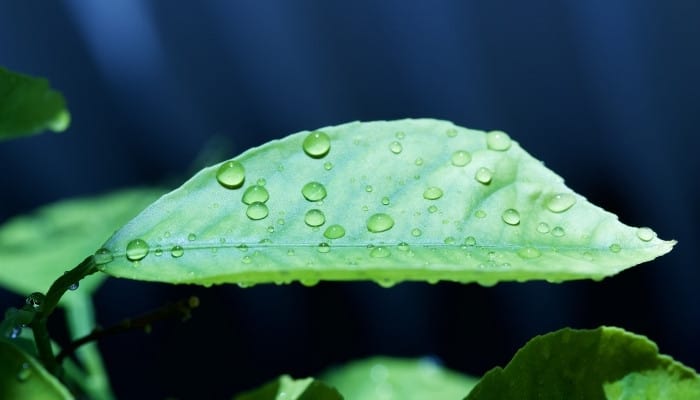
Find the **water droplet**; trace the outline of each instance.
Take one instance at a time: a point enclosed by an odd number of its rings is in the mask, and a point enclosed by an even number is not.
[[[247,255],[242,258],[242,262],[245,264],[250,264],[252,262],[252,258],[249,256]]]
[[[255,202],[259,202],[264,203],[268,201],[269,197],[269,193],[265,187],[261,185],[254,185],[247,188],[242,196],[242,203],[249,205]]]
[[[287,255],[290,256],[294,256],[295,254],[295,253],[294,249],[290,249],[287,251]]]
[[[559,226],[557,226],[552,229],[551,234],[556,237],[563,237],[565,234],[565,229]]]
[[[373,248],[370,250],[370,256],[374,258],[383,258],[388,257],[392,254],[391,253],[388,248],[382,246],[378,246]]]
[[[365,189],[366,193],[367,191],[368,193],[373,191],[373,187],[370,185],[366,185]]]
[[[324,185],[318,182],[309,182],[303,186],[302,190],[302,194],[306,200],[313,202],[323,200],[327,195],[326,189],[325,189]]]
[[[197,237],[196,234],[192,233],[188,234],[188,238],[187,236],[188,241],[195,241]]]
[[[422,166],[424,162],[422,158],[421,159],[420,157],[415,160],[415,165],[418,166]]]
[[[140,239],[136,239],[129,242],[126,247],[126,256],[128,260],[133,261],[138,261],[146,257],[150,250],[148,244],[144,240]]]
[[[24,362],[21,366],[20,369],[17,374],[16,377],[18,381],[23,382],[27,381],[31,376],[32,374],[32,370],[30,367],[29,363]]]
[[[500,151],[504,151],[508,150],[511,146],[511,140],[508,134],[504,132],[500,131],[492,131],[488,133],[487,132],[486,137],[487,147],[492,150]]]
[[[412,236],[417,237],[421,236],[422,235],[422,231],[418,228],[413,228],[411,232]]]
[[[409,250],[409,246],[408,243],[404,242],[400,242],[397,246],[397,248],[401,251],[407,251]]]
[[[444,239],[444,243],[448,245],[454,245],[456,243],[456,239],[453,237],[451,236],[449,236]]]
[[[271,225],[267,227],[267,232],[270,233],[274,233],[275,231],[275,230],[274,226]]]
[[[264,203],[258,202],[254,202],[247,207],[246,214],[251,220],[259,220],[263,219],[267,217],[269,213],[268,207]]]
[[[506,223],[510,225],[518,225],[520,222],[520,215],[518,211],[514,209],[511,208],[504,211],[502,215],[502,220]]]
[[[241,186],[245,179],[245,171],[243,165],[239,162],[231,159],[230,161],[224,162],[218,169],[216,173],[216,180],[224,187],[230,189],[235,189]]]
[[[462,150],[458,150],[453,153],[451,157],[451,162],[453,166],[462,167],[468,165],[472,159],[471,155],[468,151]]]
[[[309,226],[314,227],[322,226],[325,222],[325,215],[321,210],[317,209],[312,209],[307,211],[304,218],[304,222]]]
[[[174,258],[178,258],[184,255],[184,249],[183,247],[179,245],[176,245],[172,247],[170,252],[172,257]]]
[[[266,179],[262,178],[259,178],[256,182],[257,185],[261,186],[265,186],[267,182],[266,183]]]
[[[326,253],[330,252],[330,246],[329,244],[325,242],[320,242],[317,248],[318,253]]]
[[[451,128],[446,130],[446,134],[447,136],[452,138],[457,136],[457,130],[453,128]]]
[[[29,295],[25,300],[25,304],[37,311],[41,311],[41,309],[43,305],[45,300],[45,296],[43,293],[39,292],[34,292]]]
[[[239,250],[243,252],[247,252],[248,250],[248,246],[244,243],[242,243],[235,247]]]
[[[487,215],[487,213],[483,210],[479,209],[481,210],[477,210],[474,215],[475,215],[475,217],[482,219],[486,217]]]
[[[473,236],[469,236],[465,238],[464,243],[467,246],[475,246],[476,244],[476,240]]]
[[[390,288],[396,285],[397,282],[394,280],[387,278],[384,278],[374,281],[380,286],[384,288]]]
[[[331,145],[330,137],[324,132],[320,131],[313,131],[304,139],[303,144],[303,149],[305,153],[314,158],[321,158],[329,152]]]
[[[651,229],[647,227],[640,227],[642,228],[638,228],[636,233],[638,238],[643,241],[647,242],[650,241],[656,237],[656,233]]]
[[[523,247],[518,251],[518,255],[522,258],[527,259],[531,259],[538,258],[541,254],[541,253],[537,248],[531,247]]]
[[[114,258],[111,251],[109,249],[103,248],[99,248],[95,253],[93,257],[93,259],[96,265],[100,265],[105,264],[111,262]]]
[[[424,191],[423,196],[425,199],[430,200],[435,200],[440,198],[443,196],[443,192],[440,188],[436,187],[429,187]]]
[[[333,225],[328,226],[323,235],[327,238],[330,239],[337,239],[343,237],[345,234],[345,230],[342,226],[337,224],[333,224]]]
[[[394,220],[388,214],[382,213],[377,213],[369,217],[366,224],[367,228],[370,232],[377,233],[386,231],[392,228],[394,224]]]
[[[576,202],[576,198],[573,194],[569,193],[559,193],[554,195],[546,201],[546,207],[552,212],[556,213],[560,213],[565,211],[571,208]]]
[[[545,234],[550,232],[550,228],[548,224],[544,222],[540,222],[537,226],[536,231],[542,234]]]
[[[390,199],[386,196],[382,198],[381,203],[384,205],[389,205],[390,203]]]
[[[437,206],[433,205],[429,206],[428,209],[429,213],[434,213],[438,211],[438,210]]]
[[[162,256],[163,252],[163,251],[161,247],[157,247],[154,252],[155,256],[159,256],[158,257]]]
[[[401,153],[402,149],[402,144],[397,141],[395,141],[391,143],[389,147],[391,152],[395,154],[397,154]]]
[[[405,133],[401,131],[395,133],[395,137],[400,140],[404,139],[405,137]]]
[[[73,282],[68,288],[68,290],[73,291],[77,290],[79,287],[79,282]]]
[[[369,207],[366,205],[364,205],[361,207],[362,211],[366,211],[365,212],[369,210]]]
[[[8,335],[9,338],[15,340],[13,339],[17,339],[21,334],[23,329],[21,325],[17,325],[13,326]]]
[[[328,171],[329,171],[333,168],[333,164],[330,162],[325,162],[324,165],[324,169]]]
[[[622,249],[620,245],[616,243],[614,243],[609,246],[609,250],[614,253],[619,253],[621,250]]]
[[[285,220],[283,218],[279,218],[277,221],[278,226],[279,225],[283,225],[285,224]]]
[[[489,184],[491,181],[493,176],[493,172],[489,169],[484,167],[480,167],[476,172],[475,175],[475,179],[480,183],[485,184]]]

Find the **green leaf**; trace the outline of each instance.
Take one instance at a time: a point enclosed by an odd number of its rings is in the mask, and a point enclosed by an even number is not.
[[[205,169],[148,208],[119,231],[104,245],[115,258],[100,269],[115,276],[141,280],[198,284],[237,283],[242,285],[269,282],[283,283],[298,280],[309,285],[320,280],[375,280],[386,286],[404,280],[478,282],[487,286],[505,280],[545,279],[551,281],[605,277],[670,251],[674,243],[658,239],[653,231],[625,226],[613,215],[593,205],[564,185],[563,180],[536,160],[502,132],[484,132],[462,128],[445,121],[422,119],[345,124],[292,135],[250,150],[232,160]]]
[[[657,346],[647,338],[612,327],[601,327],[594,330],[577,330],[566,328],[556,332],[533,338],[518,352],[504,369],[497,367],[485,374],[466,399],[470,400],[503,399],[575,399],[590,400],[607,399],[698,399],[697,395],[686,398],[685,394],[697,394],[700,389],[700,377],[691,369],[665,355],[659,355]],[[648,397],[633,397],[632,393],[676,393],[684,395],[679,397],[652,396]]]
[[[21,74],[15,73],[0,67],[0,140],[33,134],[48,129],[57,132],[64,131],[70,124],[70,114],[66,108],[63,96],[58,92],[50,89],[48,80],[40,78],[36,78]]]
[[[259,388],[237,395],[234,400],[276,400],[280,399],[289,400],[341,400],[344,398],[336,390],[313,378],[308,378],[295,380],[286,374],[277,379],[264,385]]]
[[[8,221],[0,227],[0,257],[2,264],[0,271],[0,285],[23,296],[36,291],[45,292],[56,278],[79,263],[117,229],[158,197],[162,190],[152,189],[135,189],[121,191],[92,198],[75,199],[63,201],[42,207],[30,215],[16,217]],[[87,294],[97,289],[104,279],[102,274],[90,275],[80,282],[80,291]]]
[[[453,400],[463,398],[477,382],[476,378],[469,377],[439,366],[429,359],[403,359],[384,357],[376,357],[368,359],[356,361],[332,370],[320,376],[323,381],[337,388],[347,400],[384,399],[419,400],[427,399],[436,400]]]
[[[73,399],[73,397],[63,385],[52,375],[47,372],[39,362],[16,346],[0,338],[0,399],[25,399],[40,400]]]

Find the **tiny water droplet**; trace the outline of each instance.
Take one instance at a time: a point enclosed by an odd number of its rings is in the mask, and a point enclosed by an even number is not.
[[[43,293],[39,292],[34,292],[29,295],[25,300],[25,304],[37,311],[41,311],[41,309],[43,305],[45,300],[45,296]]]
[[[395,133],[395,137],[400,140],[404,139],[405,137],[405,133],[401,131],[399,131]]]
[[[24,362],[21,366],[20,369],[17,374],[16,377],[18,381],[23,382],[27,381],[32,375],[32,370],[30,367],[29,363]]]
[[[363,210],[361,211],[365,211],[365,212],[369,210],[369,207],[367,205],[363,205],[361,209]]]
[[[484,167],[480,167],[476,172],[475,175],[475,179],[480,183],[485,184],[489,184],[491,181],[493,176],[493,172],[489,169]]]
[[[411,232],[412,236],[417,237],[421,236],[422,235],[422,231],[418,228],[413,228]]]
[[[369,217],[366,224],[367,228],[370,232],[377,233],[386,231],[392,228],[394,224],[393,218],[387,214],[383,213],[377,213]]]
[[[256,182],[257,185],[261,186],[265,186],[267,182],[266,183],[266,179],[262,178],[259,178]]]
[[[472,159],[471,155],[468,151],[462,150],[458,150],[453,153],[451,157],[451,161],[452,165],[459,167],[463,167],[469,164]]]
[[[331,145],[330,137],[326,133],[322,131],[313,131],[304,139],[302,147],[305,153],[310,156],[314,158],[321,158],[329,152]]]
[[[322,200],[328,195],[324,186],[324,185],[318,182],[309,182],[303,186],[302,190],[302,194],[306,200],[314,202]]]
[[[243,166],[240,162],[233,160],[225,162],[217,169],[216,178],[220,185],[229,189],[235,189],[241,186],[245,179],[245,171]]]
[[[73,291],[77,290],[79,287],[79,282],[73,282],[68,288],[68,290]]]
[[[326,253],[330,252],[330,246],[329,244],[325,242],[320,242],[317,248],[318,253]]]
[[[345,234],[345,230],[342,226],[337,224],[333,224],[333,225],[328,226],[323,235],[327,238],[330,239],[337,239],[343,237]]]
[[[273,227],[272,225],[267,227],[267,232],[270,233],[274,233],[275,231],[274,225]]]
[[[451,236],[449,236],[444,239],[444,243],[448,245],[452,245],[456,243],[456,239],[453,237]]]
[[[395,154],[397,154],[401,153],[402,149],[402,144],[397,141],[395,141],[391,143],[389,147],[391,152]]]
[[[638,228],[636,233],[638,238],[643,241],[647,242],[650,241],[656,237],[656,233],[651,229],[647,227],[641,227],[639,228]]]
[[[386,196],[382,198],[381,203],[384,205],[389,205],[390,203],[390,199]]]
[[[290,256],[294,256],[295,254],[295,253],[294,249],[290,249],[287,251],[287,255]]]
[[[243,252],[247,252],[248,250],[248,246],[244,243],[242,243],[235,247],[239,250]]]
[[[111,262],[114,258],[112,253],[109,249],[103,248],[99,248],[95,253],[93,257],[94,261],[96,265],[100,265],[105,264]]]
[[[537,226],[536,231],[542,234],[545,234],[550,232],[550,228],[548,224],[544,222],[540,222]]]
[[[140,239],[134,239],[127,244],[126,249],[126,256],[128,260],[133,261],[138,261],[146,257],[150,250],[148,244],[144,240]]]
[[[178,258],[184,255],[184,249],[183,247],[179,245],[176,245],[172,247],[170,252],[172,257],[174,258]]]
[[[245,264],[250,264],[252,262],[252,258],[249,256],[247,255],[242,258],[242,262]]]
[[[476,244],[476,240],[473,236],[469,236],[465,238],[464,243],[467,246],[475,246]]]
[[[429,206],[428,209],[429,213],[434,213],[438,211],[438,210],[437,206],[433,205]]]
[[[487,147],[492,150],[500,151],[504,151],[508,150],[511,146],[511,140],[508,134],[504,132],[500,131],[492,131],[486,134]]]
[[[370,185],[366,185],[365,187],[365,191],[368,192],[368,193],[373,191],[373,187]]]
[[[159,257],[162,256],[163,252],[162,248],[161,247],[157,247],[154,252],[154,255]]]
[[[259,202],[264,203],[268,201],[269,197],[269,193],[265,187],[261,185],[254,185],[247,188],[242,196],[241,201],[245,204],[249,205],[255,202]]]
[[[479,209],[481,210],[477,210],[474,215],[475,215],[475,217],[482,219],[486,217],[487,215],[487,213],[483,210]]]
[[[450,128],[446,130],[446,134],[447,136],[452,138],[457,136],[457,130],[453,128]]]
[[[422,166],[424,162],[422,158],[420,158],[420,157],[416,159],[414,163],[415,163],[416,166]]]
[[[188,241],[195,241],[197,237],[196,234],[192,233],[188,234],[188,238],[187,236]]]
[[[559,193],[554,195],[546,201],[546,206],[549,211],[556,213],[560,213],[565,211],[571,208],[576,202],[576,198],[573,194],[569,193]]]
[[[552,229],[551,234],[556,237],[561,237],[565,236],[565,232],[564,228],[560,227],[561,226],[557,226]]]
[[[333,168],[333,164],[330,162],[325,162],[324,165],[324,169],[328,171],[329,171]]]
[[[278,226],[279,225],[283,225],[285,224],[285,220],[283,218],[279,218],[277,221]]]
[[[317,209],[312,209],[307,211],[304,218],[304,222],[309,226],[314,227],[322,226],[325,222],[325,215],[321,210]]]
[[[541,253],[537,248],[531,247],[524,247],[519,250],[518,251],[518,255],[522,258],[527,259],[531,259],[538,258],[541,254]]]
[[[400,242],[397,246],[397,248],[401,251],[407,251],[409,250],[409,246],[408,243],[404,242]]]
[[[506,223],[510,225],[518,225],[520,222],[520,215],[518,211],[514,209],[511,208],[504,211],[502,215],[502,220]]]
[[[13,339],[17,339],[21,334],[23,329],[21,325],[17,325],[13,326],[8,335],[9,338],[15,340]]]
[[[267,217],[269,213],[268,207],[264,203],[258,202],[254,202],[247,207],[246,214],[250,220],[259,220],[263,219]]]
[[[397,282],[394,280],[387,278],[384,278],[374,281],[380,286],[384,288],[390,288],[396,285]]]
[[[425,199],[430,200],[435,200],[440,198],[443,196],[443,192],[440,188],[436,187],[429,187],[424,191],[423,196]]]
[[[370,256],[374,258],[384,258],[388,257],[392,254],[391,253],[388,248],[382,246],[378,246],[373,248],[370,250]]]
[[[609,250],[614,253],[619,253],[621,250],[622,249],[620,245],[616,243],[614,243],[609,246]]]

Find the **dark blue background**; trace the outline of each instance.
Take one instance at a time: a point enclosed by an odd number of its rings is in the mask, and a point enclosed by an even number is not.
[[[105,325],[191,293],[200,294],[204,304],[190,323],[157,325],[151,336],[133,332],[101,343],[119,398],[222,398],[286,371],[296,376],[310,375],[333,363],[377,353],[402,356],[434,355],[453,368],[475,375],[506,361],[531,336],[567,326],[617,325],[654,338],[661,350],[692,366],[700,368],[700,271],[696,260],[700,234],[697,139],[700,116],[700,3],[695,0],[557,1],[357,1],[345,3],[322,1],[251,1],[162,2],[65,0],[1,2],[0,7],[0,65],[47,78],[66,95],[74,121],[64,135],[47,134],[0,144],[1,221],[52,201],[142,184],[178,184],[205,163],[228,158],[252,146],[301,130],[352,121],[435,116],[467,127],[506,130],[529,151],[567,179],[569,186],[632,225],[650,225],[664,238],[680,240],[672,254],[601,282],[500,284],[494,288],[452,284],[402,284],[388,291],[368,283],[323,283],[311,289],[297,285],[246,289],[230,286],[206,289],[110,280],[97,297],[98,319]],[[22,300],[2,291],[2,308]]]

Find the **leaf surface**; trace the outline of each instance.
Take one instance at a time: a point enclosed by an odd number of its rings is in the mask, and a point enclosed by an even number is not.
[[[505,368],[497,367],[486,373],[465,399],[467,400],[508,399],[579,399],[583,400],[668,398],[692,400],[699,397],[685,397],[686,394],[697,394],[700,389],[700,377],[691,369],[665,355],[659,355],[657,346],[647,338],[612,327],[602,327],[594,330],[576,330],[568,328],[533,338],[517,353]],[[646,396],[654,393],[683,393],[682,397]],[[634,394],[644,394],[644,397],[634,397]]]
[[[386,285],[405,280],[477,282],[488,286],[504,280],[544,279],[556,282],[571,279],[602,278],[670,251],[675,242],[659,240],[654,231],[626,226],[614,215],[595,206],[564,185],[564,181],[502,132],[483,132],[459,127],[445,121],[421,119],[411,120],[348,123],[311,132],[301,132],[245,152],[234,159],[202,170],[179,188],[160,199],[115,234],[105,245],[114,260],[101,266],[104,273],[139,280],[200,284],[235,283],[243,285],[267,282],[283,283],[297,280],[310,284],[322,280],[374,280]]]
[[[0,338],[0,399],[61,400],[65,400],[74,398],[62,384],[52,375],[48,373],[38,361],[13,344]]]
[[[70,114],[66,108],[63,96],[58,92],[50,89],[48,81],[42,78],[36,78],[16,73],[0,67],[0,141],[6,139],[33,134],[48,129],[56,132],[60,132],[66,129],[70,122]]]
[[[342,400],[344,397],[339,394],[338,391],[317,380],[312,378],[298,379],[296,380],[287,375],[283,375],[277,379],[266,384],[256,389],[237,395],[234,400],[334,400]]]

